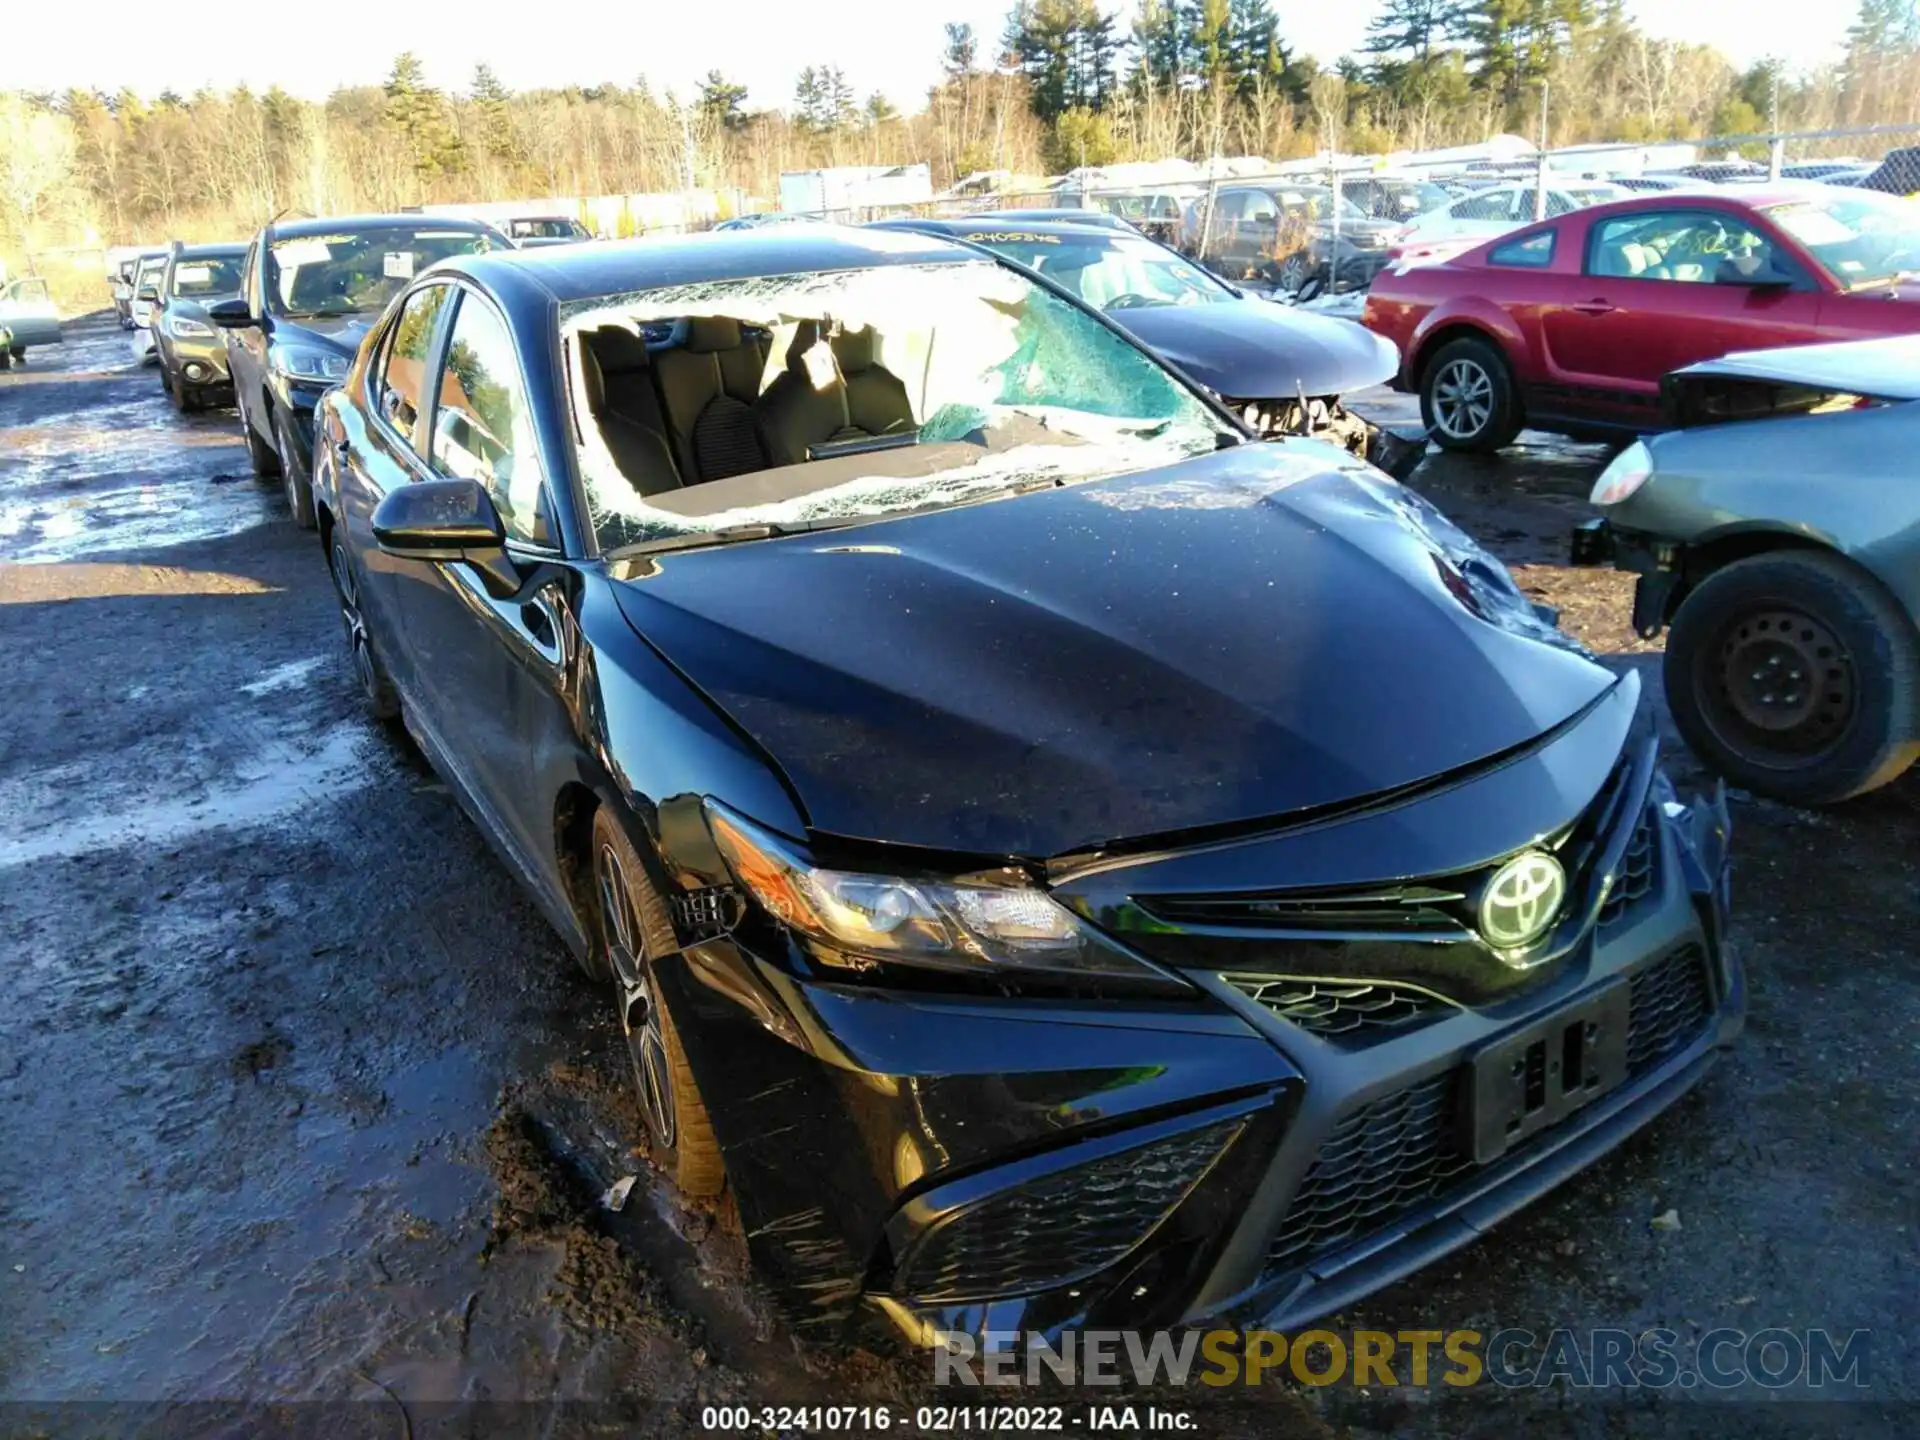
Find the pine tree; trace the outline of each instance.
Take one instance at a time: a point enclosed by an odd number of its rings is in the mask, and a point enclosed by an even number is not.
[[[975,72],[977,62],[977,43],[972,25],[965,23],[947,23],[945,27],[946,43],[943,55],[943,68],[949,79],[959,80]]]
[[[469,93],[474,107],[481,147],[492,157],[502,160],[518,159],[519,147],[513,124],[509,92],[486,63],[476,66]]]
[[[744,128],[749,119],[743,107],[748,92],[745,86],[728,81],[718,69],[711,70],[699,86],[698,106],[703,116],[729,131],[738,131]]]

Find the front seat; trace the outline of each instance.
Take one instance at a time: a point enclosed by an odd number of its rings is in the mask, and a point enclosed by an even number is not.
[[[649,376],[649,355],[643,340],[631,331],[607,325],[581,335],[580,353],[587,408],[621,473],[642,497],[681,487],[683,482],[667,438],[665,425]]]
[[[761,432],[774,465],[804,463],[812,446],[907,432],[914,428],[910,402],[903,382],[874,360],[875,342],[871,327],[834,335],[829,342],[831,377],[817,383],[808,363],[809,354],[820,341],[820,327],[816,321],[800,321],[786,355],[786,366],[762,395],[758,408]]]
[[[753,402],[758,395],[766,357],[760,346],[746,338],[738,321],[724,317],[691,317],[683,346],[661,352],[654,360],[654,374],[680,472],[689,485],[766,469],[769,462],[756,422]]]

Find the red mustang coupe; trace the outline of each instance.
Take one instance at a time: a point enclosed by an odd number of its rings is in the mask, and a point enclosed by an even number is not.
[[[1363,321],[1399,346],[1401,389],[1417,389],[1432,438],[1445,448],[1485,452],[1507,445],[1524,425],[1592,439],[1662,428],[1661,377],[1680,367],[1736,351],[1920,331],[1920,202],[1844,187],[1786,184],[1651,194],[1595,206],[1526,227],[1435,262],[1397,266],[1378,275],[1368,295]]]

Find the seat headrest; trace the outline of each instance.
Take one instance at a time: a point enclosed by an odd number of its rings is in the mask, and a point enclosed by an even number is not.
[[[831,345],[833,353],[843,375],[855,375],[875,366],[876,335],[869,325],[857,330],[845,330],[832,338]]]
[[[819,323],[811,319],[804,319],[795,323],[792,339],[785,352],[785,361],[788,368],[799,368],[805,355],[819,340]]]
[[[644,340],[634,332],[617,326],[602,326],[587,333],[588,348],[592,351],[604,375],[621,375],[649,369],[650,359]]]
[[[685,348],[694,353],[714,353],[736,349],[742,342],[742,334],[739,322],[729,317],[691,317],[688,322]]]

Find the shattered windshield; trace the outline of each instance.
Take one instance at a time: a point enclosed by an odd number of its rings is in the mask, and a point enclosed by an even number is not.
[[[1041,273],[1098,309],[1119,310],[1144,306],[1207,304],[1238,299],[1234,292],[1174,252],[1143,238],[1090,235],[1085,237],[1012,231],[975,233],[966,237]]]
[[[1236,442],[1241,436],[1164,368],[1089,315],[1009,269],[981,261],[944,262],[696,283],[568,303],[562,311],[577,446],[592,520],[603,549],[728,539],[788,529],[816,529],[1162,466]]]
[[[1765,213],[1788,234],[1801,243],[1840,284],[1852,290],[1888,283],[1920,272],[1920,210],[1909,200],[1857,190],[1829,198],[1821,196],[1769,207]]]

